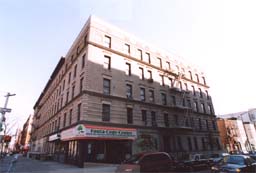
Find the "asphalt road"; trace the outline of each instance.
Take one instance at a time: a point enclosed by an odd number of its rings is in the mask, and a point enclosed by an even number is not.
[[[14,156],[6,156],[3,161],[0,161],[0,173],[114,173],[116,169],[117,165],[105,164],[96,164],[90,163],[86,164],[85,168],[79,168],[75,166],[66,164],[64,164],[52,161],[42,161],[30,159],[28,159],[25,157],[19,156],[16,162],[12,163],[12,160],[14,160]],[[208,173],[211,171],[200,171],[197,173]]]

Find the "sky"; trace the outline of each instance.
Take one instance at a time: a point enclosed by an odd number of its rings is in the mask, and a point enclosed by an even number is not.
[[[118,27],[125,31],[130,33],[147,42],[174,54],[201,69],[206,75],[206,80],[210,87],[209,93],[212,97],[216,115],[244,111],[256,107],[256,82],[254,75],[256,53],[255,49],[256,35],[256,1],[251,0],[79,0],[0,0],[0,107],[4,106],[6,91],[17,95],[9,98],[8,107],[13,111],[6,114],[8,124],[16,123],[15,127],[21,127],[31,113],[33,115],[33,107],[41,93],[61,56],[65,56],[76,37],[90,15],[94,15],[109,23]]]

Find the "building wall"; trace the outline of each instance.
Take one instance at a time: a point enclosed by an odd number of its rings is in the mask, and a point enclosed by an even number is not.
[[[218,130],[216,126],[216,119],[212,102],[209,92],[209,87],[206,83],[204,73],[196,69],[191,66],[177,61],[173,56],[142,41],[129,34],[92,16],[87,22],[71,47],[65,58],[61,58],[46,86],[34,107],[35,111],[35,116],[33,138],[35,150],[44,151],[44,142],[47,143],[47,138],[51,135],[57,133],[81,122],[99,123],[103,125],[111,125],[137,128],[138,134],[151,133],[157,144],[155,150],[163,150],[161,131],[163,128],[167,136],[173,135],[173,138],[180,136],[184,150],[188,152],[188,136],[192,141],[192,148],[193,152],[210,150],[210,143],[213,143],[216,150],[221,149],[217,147],[219,138]],[[189,92],[170,91],[173,86],[172,82],[178,74],[178,70],[184,74],[181,78],[182,89]],[[102,122],[102,104],[107,104],[111,105],[110,122]],[[111,80],[110,91],[110,95],[103,95],[103,78]],[[132,108],[133,112],[133,123],[128,125],[126,108]],[[156,117],[157,127],[152,127],[150,111],[156,111]],[[127,99],[126,92],[126,84],[132,85],[132,99]],[[140,101],[140,88],[145,88],[146,101]],[[141,110],[147,110],[147,125],[142,120]],[[170,125],[169,128],[165,127],[164,118],[163,113],[167,113]],[[111,48],[106,47],[105,42],[106,36],[111,37]],[[104,56],[110,57],[111,66],[110,69],[106,68],[106,62]],[[154,90],[154,102],[150,101],[149,96],[149,90]],[[161,93],[166,94],[167,104],[163,105],[161,97]],[[148,82],[148,70],[152,71],[153,82]],[[81,118],[78,122],[78,105],[81,104]],[[127,63],[131,64],[131,75],[127,75]],[[144,69],[145,80],[142,80],[140,74],[140,68]],[[133,144],[133,152],[141,151],[137,148],[136,141]],[[196,150],[193,139],[198,137],[198,148]],[[125,52],[125,44],[130,45],[130,52]],[[147,53],[150,53],[151,63],[145,58]],[[204,150],[201,142],[204,137],[206,147]],[[142,61],[138,54],[138,49],[142,50]],[[159,58],[161,58],[162,64],[160,67]],[[177,98],[174,105],[173,97]],[[162,84],[162,75],[164,79],[164,85]],[[194,106],[197,102],[198,109]],[[71,113],[71,124],[70,121],[70,111]],[[185,100],[183,105],[183,97]]]

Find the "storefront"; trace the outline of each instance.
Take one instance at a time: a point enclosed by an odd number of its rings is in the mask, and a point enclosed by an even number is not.
[[[137,138],[137,130],[129,128],[122,128],[102,126],[98,126],[85,124],[80,124],[75,127],[62,131],[60,135],[60,140],[64,143],[65,149],[65,157],[66,162],[71,163],[75,163],[82,167],[84,162],[91,162],[114,163],[119,163],[130,156],[132,153],[132,141]]]

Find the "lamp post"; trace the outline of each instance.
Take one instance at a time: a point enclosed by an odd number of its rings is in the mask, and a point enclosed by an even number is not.
[[[6,134],[6,129],[5,118],[6,120],[5,115],[6,112],[11,112],[11,109],[8,109],[7,106],[9,99],[9,97],[17,95],[15,94],[10,94],[9,91],[5,97],[6,97],[5,103],[3,108],[0,108],[0,113],[2,114],[0,119],[0,123],[1,127],[0,128],[0,132],[3,131],[3,136],[7,135]],[[2,154],[2,153],[4,149],[4,142],[2,139],[1,156]]]

